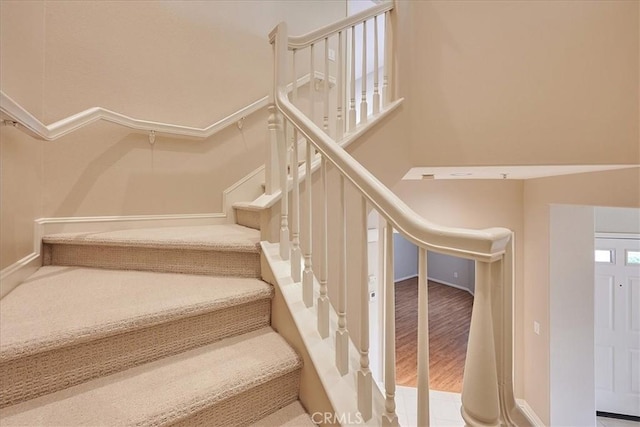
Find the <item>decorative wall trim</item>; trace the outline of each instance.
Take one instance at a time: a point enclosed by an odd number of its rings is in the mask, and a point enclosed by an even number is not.
[[[21,127],[35,138],[48,141],[52,141],[99,120],[103,120],[136,130],[161,134],[200,138],[207,138],[232,124],[236,123],[245,117],[269,105],[269,97],[265,96],[244,107],[224,118],[204,128],[199,128],[137,119],[100,107],[94,107],[48,125],[44,124],[2,91],[0,91],[0,112],[3,118],[13,122],[14,126]]]
[[[545,425],[537,415],[535,412],[524,399],[516,399],[516,402],[520,408],[523,414],[524,414],[534,427],[545,427]]]
[[[40,255],[39,252],[33,252],[20,260],[6,267],[0,271],[0,298],[3,297],[32,274],[40,267],[41,263]]]

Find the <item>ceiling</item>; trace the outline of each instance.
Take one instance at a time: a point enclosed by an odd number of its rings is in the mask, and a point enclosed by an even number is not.
[[[444,167],[415,167],[409,170],[402,180],[443,179],[512,179],[519,180],[564,175],[620,169],[640,167],[640,165],[548,165],[544,166],[539,165],[535,166],[466,166]]]

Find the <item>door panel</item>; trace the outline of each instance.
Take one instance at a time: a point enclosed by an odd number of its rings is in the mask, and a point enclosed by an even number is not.
[[[628,300],[628,310],[630,323],[629,328],[631,332],[640,332],[640,279],[637,277],[629,277],[629,290],[630,296]]]
[[[613,330],[614,314],[614,276],[597,275],[595,281],[595,301],[598,301],[595,308],[595,325],[596,329],[602,329]]]
[[[608,346],[596,345],[595,350],[595,364],[601,368],[596,370],[595,379],[596,390],[597,389],[604,391],[613,392],[614,378],[614,351],[613,346]]]
[[[604,239],[596,238],[595,271],[595,367],[596,389],[596,410],[601,411],[636,416],[640,416],[640,264],[635,262],[634,254],[640,250],[640,239]]]

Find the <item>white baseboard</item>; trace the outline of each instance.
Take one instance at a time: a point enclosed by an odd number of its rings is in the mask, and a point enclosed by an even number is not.
[[[452,287],[462,290],[466,291],[472,295],[473,297],[474,293],[470,289],[461,285],[456,284],[438,279],[433,278],[428,276],[428,280],[442,284]]]
[[[33,252],[20,260],[0,271],[0,298],[2,298],[37,270],[41,265],[40,253]]]
[[[529,405],[524,399],[516,399],[516,402],[520,408],[523,414],[524,414],[534,427],[545,427],[545,425]]]
[[[412,275],[410,275],[396,279],[394,279],[394,281],[395,283],[406,280],[418,277],[417,273]]]
[[[227,215],[220,213],[212,213],[210,214],[183,214],[161,215],[138,215],[116,216],[72,217],[63,217],[41,218],[35,220],[36,230],[36,240],[40,243],[42,236],[48,234],[70,232],[101,232],[137,228],[145,228],[175,226],[204,225],[227,223]]]

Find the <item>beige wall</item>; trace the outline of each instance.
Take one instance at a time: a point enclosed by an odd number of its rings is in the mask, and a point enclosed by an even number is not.
[[[42,142],[34,140],[22,132],[12,127],[0,126],[0,237],[0,270],[33,252],[34,244],[34,219],[41,217],[42,209]]]
[[[523,193],[524,181],[516,180],[424,180],[420,181],[401,181],[393,187],[394,192],[416,212],[431,221],[445,226],[472,228],[505,227],[514,231],[516,247],[515,260],[516,264],[515,303],[515,392],[517,397],[524,397],[524,369],[523,308],[524,304],[523,261],[524,232],[523,213]]]
[[[524,397],[545,423],[549,423],[549,353],[549,294],[550,204],[566,204],[623,207],[640,207],[640,168],[527,180],[524,185],[524,233],[526,237],[524,243],[524,387]],[[540,336],[533,333],[533,320],[540,322]]]
[[[0,270],[33,251],[33,219],[41,216],[42,181],[42,162],[43,144],[13,128],[0,126],[0,236]],[[43,100],[44,65],[44,3],[35,1],[4,1],[0,2],[0,88],[35,115],[41,116]]]
[[[463,1],[419,1],[401,2],[413,18],[413,27],[402,31],[412,31],[413,36],[411,61],[413,90],[410,96],[413,165],[573,164],[590,163],[637,163],[640,155],[639,130],[639,1],[580,1],[480,1]]]
[[[346,1],[132,1],[122,2],[100,1],[2,1],[0,9],[1,52],[0,63],[1,89],[46,124],[97,105],[138,118],[203,128],[268,94],[271,86],[272,56],[267,34],[280,21],[287,20],[291,34],[301,34],[346,16]],[[32,252],[33,220],[40,217],[208,213],[220,211],[222,191],[265,162],[267,132],[265,111],[247,117],[242,132],[233,126],[206,140],[179,139],[157,136],[155,146],[149,144],[146,135],[105,123],[94,124],[52,143],[38,142],[12,129],[2,129],[2,218],[1,269]]]

